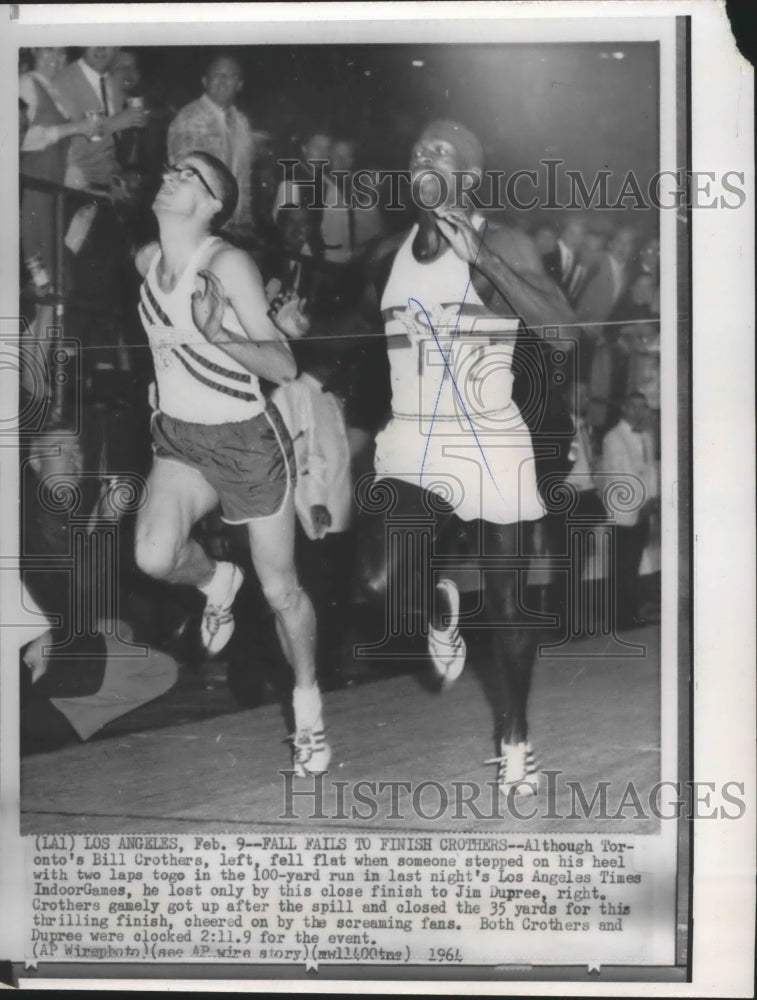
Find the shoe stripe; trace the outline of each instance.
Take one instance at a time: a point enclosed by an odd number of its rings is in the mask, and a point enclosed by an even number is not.
[[[228,613],[220,614],[215,613],[206,609],[203,616],[208,622],[213,622],[219,625],[226,624],[233,620],[233,615]]]
[[[452,649],[457,651],[464,646],[464,641],[458,631],[454,636],[441,638],[430,634],[429,645],[437,649]]]
[[[492,764],[496,763],[498,767],[497,779],[500,785],[515,784],[521,781],[527,781],[537,773],[537,759],[529,743],[523,755],[523,778],[507,780],[508,764],[511,760],[508,756],[506,748],[508,745],[501,741],[500,746],[500,756],[485,761],[486,764]]]
[[[429,643],[432,644],[442,646],[453,646],[459,644],[463,641],[459,631],[455,631],[454,633],[442,635],[430,633],[429,636]]]

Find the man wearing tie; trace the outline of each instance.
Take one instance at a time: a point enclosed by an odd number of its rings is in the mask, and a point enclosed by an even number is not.
[[[119,172],[118,148],[119,132],[127,129],[145,127],[145,112],[138,108],[124,108],[124,98],[119,82],[110,72],[119,50],[114,47],[90,47],[85,49],[80,59],[65,67],[56,79],[56,86],[61,94],[70,118],[74,121],[82,121],[89,113],[98,112],[103,115],[102,126],[91,138],[76,135],[71,141],[65,182],[68,186],[110,188],[112,177]]]
[[[614,522],[615,552],[614,571],[617,627],[622,629],[644,624],[639,617],[639,569],[644,549],[649,536],[650,518],[659,503],[659,480],[652,437],[647,429],[648,405],[645,395],[631,392],[623,402],[620,421],[608,431],[603,440],[601,468],[606,484],[603,493],[610,520]]]
[[[565,224],[555,247],[552,251],[543,255],[545,270],[560,286],[571,304],[574,304],[586,278],[587,270],[581,262],[579,258],[586,231],[585,223],[579,219],[569,219]]]
[[[237,208],[224,229],[228,234],[244,241],[252,236],[253,228],[251,187],[254,150],[253,131],[247,116],[236,107],[234,102],[243,85],[242,67],[234,55],[220,54],[211,60],[202,79],[203,95],[180,110],[168,129],[167,148],[169,162],[174,164],[194,151],[206,152],[218,158],[228,167],[237,182],[239,193]]]
[[[355,158],[355,141],[349,138],[336,138],[333,143],[327,179],[333,187],[328,191],[321,226],[321,233],[324,245],[324,259],[336,263],[350,263],[360,256],[368,244],[383,234],[383,223],[378,207],[363,207],[354,203],[353,178]]]
[[[621,226],[613,236],[605,253],[592,252],[594,264],[576,300],[576,314],[579,321],[598,327],[607,321],[612,309],[626,290],[631,279],[633,259],[636,241],[636,232],[631,226]]]
[[[579,356],[581,377],[588,380],[591,397],[601,402],[595,413],[595,426],[605,428],[613,418],[606,415],[610,406],[613,386],[618,376],[618,368],[622,360],[616,348],[617,326],[604,327],[630,284],[637,232],[629,226],[622,226],[613,236],[606,251],[598,252],[596,248],[591,248],[589,260],[593,261],[587,278],[575,304],[576,317],[584,330],[584,337]]]

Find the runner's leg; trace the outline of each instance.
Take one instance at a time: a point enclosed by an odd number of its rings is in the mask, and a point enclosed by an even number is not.
[[[520,624],[525,614],[519,607],[519,591],[525,583],[523,570],[514,568],[485,574],[485,604],[488,621],[505,623],[502,627],[492,629],[492,662],[499,699],[495,707],[499,737],[507,744],[515,744],[527,740],[528,733],[526,710],[538,640],[538,629]],[[521,524],[500,525],[482,521],[485,554],[504,558],[521,554],[522,540],[529,527]]]
[[[312,604],[299,582],[294,560],[295,520],[293,495],[291,491],[283,509],[276,516],[249,521],[248,530],[252,560],[264,594],[275,615],[277,632],[285,655],[293,670],[295,679],[293,702],[295,721],[294,748],[294,767],[299,774],[323,772],[327,769],[331,754],[325,739],[320,692],[316,680],[315,662],[316,622]]]
[[[440,626],[450,610],[444,594],[434,595],[429,559],[436,549],[437,540],[447,527],[453,516],[452,508],[446,509],[444,503],[421,488],[401,480],[386,478],[377,481],[369,487],[361,506],[358,550],[360,563],[358,573],[360,587],[371,602],[384,608],[388,626],[390,605],[395,614],[416,617],[417,634],[425,634],[429,624]],[[430,528],[431,538],[426,534]]]
[[[514,785],[521,791],[531,790],[535,766],[528,737],[527,704],[538,639],[538,629],[521,624],[525,613],[518,605],[526,570],[513,561],[512,568],[508,566],[508,557],[522,557],[530,550],[522,544],[530,535],[530,526],[521,524],[500,525],[484,521],[470,522],[466,532],[470,546],[482,547],[482,552],[473,550],[471,554],[498,558],[498,566],[484,573],[484,602],[488,624],[498,626],[491,628],[491,657],[489,678],[496,723],[497,756],[487,763],[498,763],[498,780],[503,791]],[[526,780],[530,785],[519,785]]]
[[[206,585],[214,576],[216,564],[189,535],[194,524],[217,505],[219,496],[198,471],[181,463],[156,457],[147,482],[147,501],[137,516],[135,547],[135,555],[138,567],[149,576],[172,583],[193,584],[199,587]]]
[[[283,510],[274,517],[253,520],[247,523],[252,560],[264,594],[275,615],[277,630],[284,652],[294,672],[297,686],[310,687],[315,681],[315,650],[316,622],[311,601],[300,585],[295,565],[294,554],[295,521],[294,516],[293,495],[290,491]]]

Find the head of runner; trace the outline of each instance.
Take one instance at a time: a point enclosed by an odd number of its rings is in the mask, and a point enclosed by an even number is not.
[[[481,175],[483,167],[483,150],[477,137],[463,125],[454,121],[440,120],[432,123],[425,128],[412,149],[410,166],[412,191],[417,205],[422,209],[433,210],[442,207],[462,207],[460,195],[463,187],[470,187],[470,179],[464,181],[464,176],[474,174]]]
[[[233,175],[221,160],[205,152],[193,151],[179,158],[176,163],[166,164],[163,173],[163,181],[153,202],[153,210],[160,224],[177,224],[184,228],[196,229],[203,233],[220,230],[234,212],[238,198],[238,185]]]

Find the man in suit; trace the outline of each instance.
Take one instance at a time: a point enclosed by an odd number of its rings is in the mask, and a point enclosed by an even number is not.
[[[553,250],[543,256],[545,270],[562,288],[570,302],[574,304],[583,284],[587,271],[580,258],[580,253],[586,233],[585,223],[580,219],[575,218],[567,220]]]
[[[273,221],[277,222],[280,212],[300,206],[307,209],[308,234],[303,253],[319,260],[324,259],[325,251],[322,229],[323,211],[326,195],[334,195],[334,186],[325,168],[332,159],[333,137],[326,129],[316,128],[308,134],[300,147],[301,159],[292,176],[287,176],[278,184],[272,211]]]
[[[574,305],[578,322],[585,324],[583,341],[579,358],[581,379],[588,379],[591,397],[601,402],[596,414],[598,427],[607,427],[607,413],[619,359],[615,344],[615,328],[603,327],[628,288],[632,275],[632,264],[636,241],[636,231],[626,226],[617,230],[610,242],[606,252],[596,252],[584,286]]]
[[[353,180],[356,156],[356,141],[349,137],[336,137],[333,142],[328,172],[335,197],[327,200],[324,208],[321,229],[324,245],[324,259],[335,263],[346,264],[354,261],[363,254],[368,244],[383,234],[383,221],[378,207],[363,207],[354,205]]]
[[[623,402],[620,421],[605,435],[602,448],[601,469],[605,479],[604,500],[610,519],[614,522],[615,554],[614,571],[617,627],[623,629],[645,624],[639,616],[639,569],[644,549],[649,536],[650,518],[659,503],[659,480],[652,436],[647,429],[649,409],[646,397],[641,393],[630,393]]]
[[[142,74],[138,54],[135,49],[121,48],[114,59],[111,70],[111,75],[118,83],[126,103],[130,105],[135,99],[144,106],[144,97],[142,87]],[[143,166],[146,135],[148,128],[156,123],[149,117],[145,129],[131,129],[121,133],[118,150],[120,163],[123,167],[139,168]]]
[[[103,114],[102,129],[89,139],[84,136],[74,136],[71,141],[65,182],[68,186],[110,188],[113,176],[118,174],[120,167],[118,155],[119,133],[128,129],[144,127],[146,119],[144,111],[139,108],[125,108],[123,91],[117,78],[110,72],[119,50],[114,47],[90,47],[85,49],[80,59],[68,65],[56,78],[56,85],[63,98],[69,117],[74,121],[80,121],[93,111]]]
[[[591,324],[602,324],[607,320],[613,308],[627,288],[631,278],[632,269],[631,265],[636,241],[636,232],[630,227],[622,227],[613,235],[606,252],[593,254],[594,259],[584,287],[577,298],[575,307],[577,318],[580,322]]]
[[[170,163],[175,164],[192,152],[201,151],[213,155],[228,167],[236,180],[239,192],[237,206],[225,229],[228,234],[244,241],[253,235],[252,194],[252,173],[254,154],[254,144],[252,127],[246,115],[235,106],[235,100],[243,86],[243,76],[241,64],[235,56],[228,54],[215,55],[202,77],[203,95],[180,110],[169,127],[167,138],[167,150]]]

